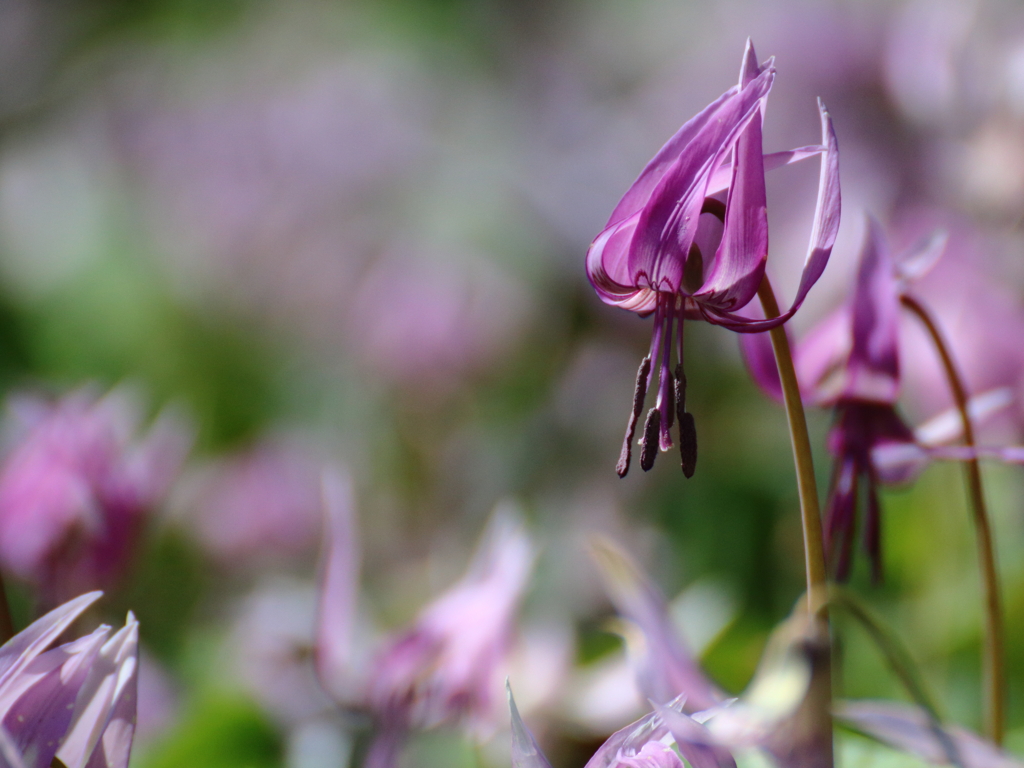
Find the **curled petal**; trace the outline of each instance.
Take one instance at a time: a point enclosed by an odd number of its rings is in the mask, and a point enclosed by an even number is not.
[[[939,445],[954,442],[962,438],[963,432],[963,421],[958,409],[951,408],[934,416],[918,426],[914,431],[915,440],[922,445]],[[968,414],[973,424],[977,424],[985,421],[990,417],[1010,406],[1014,400],[1013,391],[1006,386],[981,393],[970,398],[967,405]]]
[[[588,251],[586,261],[586,272],[593,287],[603,302],[644,315],[654,310],[657,303],[657,293],[645,287],[637,287],[633,276],[628,269],[628,253],[640,216],[639,212],[627,218],[610,225],[598,235]]]
[[[808,253],[804,265],[799,286],[791,307],[778,318],[755,320],[715,308],[701,307],[706,320],[739,332],[759,332],[771,329],[787,321],[798,310],[810,289],[821,275],[829,259],[838,231],[841,207],[841,198],[839,184],[838,147],[831,119],[823,103],[819,100],[819,111],[822,124],[823,140],[826,150],[822,157],[818,194]]]

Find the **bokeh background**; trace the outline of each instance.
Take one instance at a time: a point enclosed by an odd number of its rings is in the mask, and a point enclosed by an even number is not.
[[[803,576],[796,494],[783,412],[750,384],[729,331],[690,322],[686,331],[689,408],[696,416],[701,453],[695,478],[685,481],[672,456],[621,481],[613,474],[638,363],[649,341],[649,323],[599,303],[583,274],[585,249],[640,168],[680,124],[733,83],[746,37],[779,68],[764,127],[767,152],[818,141],[817,95],[832,112],[841,149],[844,220],[831,265],[793,323],[799,333],[841,301],[852,275],[867,213],[882,219],[899,245],[943,226],[951,235],[945,259],[918,287],[942,319],[974,391],[1000,386],[1024,395],[1024,8],[1010,0],[913,0],[905,2],[585,0],[0,0],[0,383],[8,400],[7,446],[17,446],[19,402],[67,395],[110,398],[142,430],[155,418],[192,438],[190,453],[150,506],[138,551],[104,602],[111,617],[130,607],[142,621],[143,672],[135,766],[345,766],[360,749],[360,732],[334,713],[313,681],[310,662],[324,467],[341,467],[355,483],[362,554],[362,608],[370,635],[405,626],[424,603],[457,578],[496,505],[517,507],[541,549],[509,667],[520,705],[557,767],[581,765],[604,736],[644,712],[586,546],[588,534],[603,532],[637,556],[669,596],[684,632],[722,686],[740,692],[753,672],[768,633],[800,596]],[[980,600],[973,541],[957,467],[935,466],[912,488],[884,493],[885,583],[873,588],[861,559],[852,584],[901,633],[951,717],[978,728]],[[1024,740],[1024,470],[987,466],[1008,615],[1011,748]],[[814,161],[770,175],[771,275],[780,294],[791,297],[806,247],[818,173]],[[454,730],[435,730],[410,741],[404,766],[508,766],[504,715],[478,747]],[[839,621],[839,689],[845,697],[903,695],[862,631]],[[931,352],[909,324],[904,346],[905,412],[915,424],[951,404]],[[848,736],[845,765],[890,765],[897,759]],[[988,424],[986,440],[1016,442],[1024,423],[1015,407]],[[811,414],[821,486],[828,487],[827,413]],[[16,579],[10,588],[19,622],[35,611],[34,587]]]

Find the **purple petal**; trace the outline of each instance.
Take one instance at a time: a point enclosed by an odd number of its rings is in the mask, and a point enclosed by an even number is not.
[[[714,119],[703,128],[683,150],[681,154],[653,191],[646,206],[641,210],[636,232],[632,240],[628,258],[628,268],[636,284],[674,293],[678,291],[683,275],[683,264],[697,229],[696,225],[705,199],[709,177],[733,148],[739,135],[747,129],[749,121],[762,119],[761,108],[773,81],[774,71],[769,68],[722,105]]]
[[[763,154],[763,162],[765,173],[823,154],[827,148],[823,145],[811,145],[790,150]],[[709,179],[706,194],[712,196],[728,189],[732,179],[732,162],[727,160],[712,173]]]
[[[125,626],[105,643],[90,667],[75,703],[73,721],[57,754],[67,768],[89,768],[106,767],[113,768],[127,764],[133,735],[137,702],[138,623],[130,612]],[[114,727],[108,738],[107,731],[112,723]]]
[[[36,658],[19,678],[19,682],[24,681],[23,693],[7,712],[3,720],[3,727],[15,744],[28,768],[48,768],[62,741],[73,718],[76,700],[110,628],[102,627],[90,636],[49,651]]]
[[[603,302],[644,315],[655,310],[658,295],[647,287],[636,288],[634,277],[628,269],[628,251],[640,217],[639,212],[610,226],[599,234],[588,250],[586,260],[586,274]]]
[[[734,154],[737,159],[726,205],[726,214],[722,238],[711,269],[702,287],[693,297],[700,302],[725,311],[742,308],[754,297],[763,276],[768,247],[767,205],[762,154],[761,127],[762,118],[756,115],[748,124],[736,143]]]
[[[755,383],[765,394],[779,402],[783,402],[783,393],[778,370],[770,337],[766,332],[759,334],[744,334],[739,337],[741,352],[748,371]]]
[[[865,701],[861,702],[844,702],[836,706],[836,715],[857,729],[896,748],[934,763],[944,764],[952,762],[952,756],[965,768],[1022,768],[1024,762],[1002,750],[994,744],[959,726],[945,726],[940,730],[924,711],[912,705],[890,702]]]
[[[793,348],[794,365],[799,383],[806,399],[820,406],[833,404],[842,394],[846,381],[845,371],[852,344],[852,323],[850,306],[844,305],[824,318]]]
[[[918,426],[914,431],[914,438],[922,445],[938,445],[954,442],[961,439],[963,434],[963,420],[958,409],[954,407],[939,413]],[[1014,403],[1013,391],[1008,387],[1001,387],[981,393],[970,398],[967,405],[968,413],[972,423],[976,426]]]
[[[323,479],[323,492],[326,552],[322,566],[315,655],[316,671],[322,687],[330,695],[343,702],[350,697],[350,682],[353,676],[351,653],[352,636],[358,591],[358,583],[360,566],[358,540],[355,522],[353,492],[348,478],[336,473],[326,473]]]
[[[661,739],[670,732],[659,713],[653,712],[614,733],[601,745],[586,764],[584,768],[614,768],[623,754],[631,755],[640,751],[647,742]],[[682,705],[682,696],[668,708],[675,710]]]
[[[752,41],[748,36],[743,56],[741,62],[741,66],[739,78],[739,87],[742,88],[758,76],[762,71],[758,64]]]
[[[657,710],[671,733],[681,754],[693,768],[736,768],[736,762],[729,750],[717,743],[713,736],[703,724],[684,714],[662,707]]]
[[[0,701],[2,702],[13,679],[40,653],[44,650],[84,611],[103,594],[99,590],[80,596],[54,609],[17,634],[0,648]],[[0,703],[0,717],[6,711]]]
[[[823,140],[826,150],[822,158],[818,195],[809,248],[796,295],[790,308],[778,318],[763,320],[752,320],[733,313],[702,307],[705,318],[710,322],[741,332],[760,332],[776,327],[789,319],[798,310],[810,289],[821,275],[829,259],[839,227],[841,207],[837,142],[830,117],[823,103],[819,99],[819,110],[822,124]]]
[[[846,368],[848,377],[842,394],[844,398],[891,404],[898,398],[899,378],[898,354],[900,309],[898,287],[891,256],[879,223],[870,218],[865,245],[861,255],[852,307],[852,346]]]
[[[637,625],[644,634],[645,646],[637,670],[638,683],[645,697],[658,703],[664,703],[682,694],[686,699],[686,706],[690,711],[708,708],[720,702],[725,696],[707,678],[671,624],[663,598],[652,584],[646,580],[629,558],[611,542],[598,539],[593,542],[592,552],[599,566],[611,599],[621,614]]]
[[[748,38],[741,65],[741,82],[739,87],[730,88],[681,127],[677,132],[656,154],[643,170],[617,205],[610,216],[606,227],[638,213],[648,202],[660,181],[698,135],[714,118],[718,120],[720,110],[730,99],[734,99],[744,86],[763,73],[757,66],[752,44]],[[754,75],[745,83],[742,78],[747,74]],[[771,69],[770,61],[764,71]]]
[[[508,681],[506,681],[506,688],[511,716],[511,751],[513,768],[551,768],[550,764],[540,749],[534,737],[522,720],[517,707]]]

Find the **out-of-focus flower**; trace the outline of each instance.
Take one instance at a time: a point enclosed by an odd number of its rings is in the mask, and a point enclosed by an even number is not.
[[[937,723],[921,708],[903,703],[879,701],[848,701],[836,704],[835,713],[840,721],[897,749],[936,764],[951,764],[964,768],[1021,768],[1024,764],[1021,759],[1008,753],[995,744],[959,726]]]
[[[110,626],[101,626],[88,636],[46,650],[101,593],[95,592],[80,596],[51,611],[11,639],[0,650],[0,763],[11,768],[45,768],[58,764],[71,768],[102,766],[106,768],[127,768],[135,725],[138,655],[138,623],[129,612],[125,627],[112,635]]]
[[[903,484],[917,475],[931,458],[962,459],[990,455],[1013,461],[1021,459],[1017,448],[966,448],[939,445],[960,437],[959,414],[943,414],[913,430],[895,410],[900,391],[899,354],[901,297],[909,280],[928,270],[943,251],[944,237],[933,237],[894,257],[878,222],[870,219],[853,293],[848,303],[820,323],[796,346],[793,357],[804,400],[835,411],[835,421],[826,443],[835,460],[826,511],[825,544],[836,579],[843,580],[849,576],[861,488],[866,495],[863,540],[876,582],[881,576],[881,532],[878,487],[880,483]],[[753,377],[765,391],[781,401],[781,387],[767,338],[743,337],[743,350]],[[972,401],[975,417],[1008,404],[1006,391],[993,391]]]
[[[143,513],[161,501],[181,465],[190,443],[187,429],[168,412],[159,417],[144,436],[137,437],[140,418],[126,391],[118,388],[102,398],[87,390],[79,390],[53,402],[32,396],[20,396],[11,400],[8,430],[9,449],[0,469],[0,562],[14,574],[39,585],[45,602],[54,602],[89,587],[113,584],[128,562],[143,520]]]
[[[672,446],[670,429],[678,418],[682,467],[687,477],[693,474],[696,458],[696,434],[692,415],[685,411],[685,378],[682,367],[682,320],[700,319],[741,332],[763,331],[783,323],[794,314],[825,267],[838,230],[840,207],[837,146],[829,115],[819,101],[823,144],[770,155],[763,154],[761,134],[765,105],[775,74],[772,59],[760,66],[748,40],[738,83],[683,126],[649,163],[620,202],[587,253],[587,275],[602,301],[643,315],[655,314],[651,351],[638,372],[634,402],[616,472],[623,477],[628,470],[634,433],[644,404],[652,363],[659,371],[658,401],[648,414],[642,438],[641,467],[651,469],[659,446],[664,451]],[[801,160],[821,153],[822,169],[809,250],[797,294],[790,309],[777,318],[756,321],[736,314],[754,298],[764,275],[768,246],[765,170]],[[676,372],[670,370],[676,325]]]
[[[411,627],[384,642],[371,662],[360,670],[353,657],[352,638],[357,590],[358,562],[349,490],[337,486],[328,490],[329,539],[323,579],[316,653],[318,674],[325,689],[343,706],[366,710],[376,719],[377,732],[365,765],[377,768],[394,765],[407,731],[460,722],[479,729],[495,717],[495,689],[500,690],[501,671],[508,653],[516,610],[527,582],[533,558],[532,544],[520,524],[500,511],[492,520],[464,577],[422,610]]]
[[[695,768],[736,768],[734,753],[750,749],[762,749],[780,766],[816,764],[806,761],[806,714],[802,705],[811,687],[815,669],[820,669],[822,639],[814,621],[798,614],[781,626],[772,637],[755,677],[743,698],[721,701],[691,716],[683,713],[688,698],[684,692],[665,704],[654,703],[655,711],[610,736],[587,763],[587,768],[682,768],[684,760]],[[512,768],[551,768],[537,743],[523,723],[509,691],[509,700],[512,713]],[[658,656],[666,662],[666,675],[678,660],[669,656]]]
[[[415,392],[418,398],[431,394],[445,394],[466,377],[486,367],[506,351],[522,329],[529,301],[521,287],[480,255],[444,253],[430,254],[411,247],[404,256],[393,254],[377,259],[356,289],[349,326],[350,343],[361,360],[378,376]],[[388,308],[382,312],[382,301],[386,302]]]
[[[213,463],[199,471],[190,490],[180,504],[188,526],[204,546],[219,562],[240,568],[251,569],[265,567],[269,562],[288,561],[310,555],[315,546],[322,526],[321,472],[324,465],[311,447],[297,440],[284,438],[265,438],[247,450]]]

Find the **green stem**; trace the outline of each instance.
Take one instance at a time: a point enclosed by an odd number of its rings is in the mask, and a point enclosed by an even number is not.
[[[807,588],[808,614],[817,622],[822,640],[822,656],[815,665],[812,683],[799,714],[804,724],[802,736],[806,741],[805,757],[799,763],[816,768],[830,768],[834,763],[831,710],[832,696],[830,638],[827,613],[824,608],[827,596],[827,581],[819,503],[811,449],[804,410],[787,335],[784,326],[779,326],[769,331],[782,388],[795,463],[803,534]],[[777,301],[766,274],[759,287],[758,295],[767,318],[778,317],[780,313]]]
[[[1005,706],[1004,633],[999,582],[991,529],[982,484],[980,466],[976,457],[964,462],[965,475],[969,504],[976,533],[985,609],[985,638],[983,654],[983,694],[985,705],[985,732],[995,744],[1002,744],[1005,727]],[[902,295],[902,304],[919,319],[929,335],[939,355],[962,422],[964,444],[970,448],[976,445],[973,427],[969,412],[967,391],[947,344],[929,312],[911,296]]]
[[[822,591],[827,581],[818,493],[806,420],[787,335],[783,325],[769,331],[781,383],[788,420],[796,470],[803,534],[808,601],[811,611],[823,601]],[[759,288],[758,295],[767,318],[777,317],[780,313],[774,293],[766,275]]]

